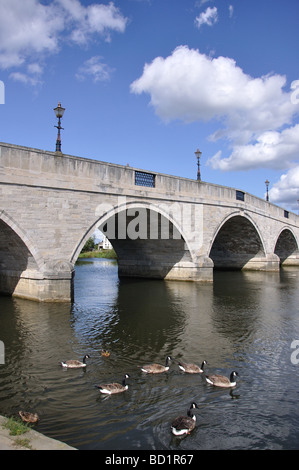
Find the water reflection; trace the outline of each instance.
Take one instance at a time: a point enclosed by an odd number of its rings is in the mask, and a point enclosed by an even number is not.
[[[75,304],[43,304],[4,297],[0,299],[0,338],[5,344],[5,365],[0,367],[0,414],[16,415],[20,408],[38,412],[41,418],[37,430],[83,449],[182,449],[297,448],[299,435],[296,385],[288,379],[298,371],[290,360],[292,340],[299,339],[299,271],[290,269],[275,273],[215,273],[214,285],[169,281],[165,282],[130,279],[118,279],[116,263],[104,260],[87,260],[79,263],[76,268]],[[174,361],[168,373],[157,376],[148,376],[140,371],[140,366],[146,362],[163,362],[169,354],[180,360],[201,363],[204,359],[208,361],[207,371],[229,374],[234,368],[239,374],[238,386],[232,391],[219,389],[207,385],[201,375],[193,376],[182,373]],[[171,436],[169,424],[176,415],[185,413],[192,400],[200,406],[197,428],[185,439],[179,440]],[[119,396],[104,398],[93,386],[101,381],[120,381],[124,373],[130,373],[129,390]],[[82,359],[87,352],[91,356],[86,369],[74,371],[62,369],[58,362],[69,359]],[[102,357],[100,351],[104,348],[112,351],[109,358]]]

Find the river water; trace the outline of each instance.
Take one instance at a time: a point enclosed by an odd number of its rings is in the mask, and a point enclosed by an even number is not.
[[[16,416],[20,409],[37,412],[41,418],[35,430],[80,449],[133,450],[265,449],[299,449],[299,413],[298,400],[299,348],[294,341],[299,339],[299,270],[289,268],[277,273],[214,272],[214,283],[209,285],[185,282],[130,279],[119,279],[115,260],[90,259],[77,262],[75,281],[75,299],[73,304],[39,303],[5,297],[0,297],[0,339],[5,345],[5,364],[0,366],[0,415]],[[237,388],[230,390],[214,388],[205,382],[203,375],[188,375],[180,371],[176,362],[172,362],[168,372],[160,375],[147,375],[140,370],[141,365],[151,362],[164,363],[167,355],[188,362],[208,362],[206,373],[223,373],[228,376],[233,369],[239,373]],[[170,423],[178,415],[185,414],[193,400],[198,404],[196,429],[184,439],[171,436]],[[107,398],[99,392],[95,384],[120,381],[126,372],[130,375],[128,391]],[[85,354],[91,355],[86,369],[66,370],[59,365],[60,360],[82,359]],[[101,348],[109,349],[111,356],[107,358],[101,356]]]

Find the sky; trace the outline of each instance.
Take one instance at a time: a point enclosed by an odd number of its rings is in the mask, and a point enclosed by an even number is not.
[[[269,181],[269,201],[299,214],[299,0],[50,0],[0,0],[0,141],[25,146],[55,151],[57,121],[53,109],[60,103],[66,109],[62,121],[62,153],[193,179],[197,177],[196,149],[201,151],[201,177],[203,181],[231,187],[265,198],[266,189],[265,180]]]

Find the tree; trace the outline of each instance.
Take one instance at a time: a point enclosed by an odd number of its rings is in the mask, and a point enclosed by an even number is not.
[[[92,251],[94,250],[96,245],[95,242],[95,236],[91,236],[86,242],[82,250],[82,252],[87,252]]]

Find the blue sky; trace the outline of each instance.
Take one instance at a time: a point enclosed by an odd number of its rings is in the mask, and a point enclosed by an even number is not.
[[[265,179],[270,181],[270,201],[297,213],[299,196],[299,1],[294,0],[116,0],[112,2],[90,0],[0,0],[0,79],[4,90],[2,102],[0,88],[0,141],[55,151],[56,120],[53,110],[59,101],[66,109],[62,122],[62,149],[64,153],[195,179],[197,170],[194,152],[198,148],[202,151],[201,164],[202,180],[247,191],[261,198],[265,198]]]

